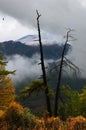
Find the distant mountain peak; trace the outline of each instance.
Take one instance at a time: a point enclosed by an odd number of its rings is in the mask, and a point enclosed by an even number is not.
[[[24,44],[31,45],[29,44],[35,40],[37,40],[37,35],[27,35],[17,40],[18,41],[22,43],[26,43]]]
[[[39,45],[38,36],[39,35],[34,34],[36,35],[27,35],[17,40],[18,41],[27,45]],[[58,44],[58,41],[56,40],[55,39],[52,35],[46,35],[42,34],[41,36],[43,45],[50,44],[54,44],[52,43],[57,44]]]

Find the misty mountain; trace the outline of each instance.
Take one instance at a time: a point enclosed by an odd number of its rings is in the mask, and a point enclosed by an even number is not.
[[[36,35],[27,35],[18,39],[17,41],[18,41],[27,45],[39,45],[38,39],[38,35],[34,34]],[[57,37],[55,36],[54,35],[41,33],[42,44],[45,45],[43,44],[47,45],[45,44],[50,44],[57,43],[58,44],[59,43]]]
[[[7,59],[8,63],[7,69],[16,70],[16,74],[12,77],[15,84],[16,88],[19,88],[25,86],[25,84],[28,84],[31,80],[39,78],[42,72],[41,71],[41,66],[37,64],[40,62],[40,56],[39,44],[38,40],[37,35],[27,35],[15,41],[9,40],[11,41],[7,41],[0,43],[1,45],[0,49],[4,54]],[[48,34],[48,36],[42,35],[43,50],[44,52],[45,64],[48,69],[54,65],[54,61],[60,59],[61,57],[62,52],[64,45],[64,44],[59,43],[52,38],[52,35],[51,38]],[[77,84],[78,85],[78,89],[80,90],[85,83],[85,79],[81,78],[82,77],[76,78],[75,79],[73,75],[72,77],[66,74],[62,77],[62,81],[61,85],[66,85],[66,84],[71,86],[71,87],[76,89]],[[51,79],[50,84],[54,87],[55,87],[57,79],[57,72],[53,71],[55,72],[49,74]],[[66,51],[65,50],[65,55],[68,55],[72,50],[72,46],[69,44],[67,44]],[[78,84],[76,83],[80,83]]]
[[[18,54],[18,55],[25,56],[30,58],[35,54],[37,53],[38,54],[40,53],[39,46],[40,45],[27,45],[22,43],[18,41],[6,41],[2,43],[0,43],[1,45],[1,49],[3,53],[7,56],[10,56]],[[61,44],[51,43],[53,44],[49,44],[43,45],[44,55],[45,59],[52,59],[56,60],[54,59],[59,59],[61,56],[64,44],[63,46],[63,44],[59,45]],[[68,43],[66,49],[65,54],[69,53],[68,52],[70,48],[71,50],[71,47]]]
[[[18,95],[21,88],[22,88],[31,82],[31,80],[38,79],[40,79],[39,78],[41,74],[41,66],[37,64],[40,62],[40,58],[39,53],[40,55],[39,44],[36,35],[28,35],[15,41],[9,40],[11,41],[7,41],[0,43],[1,46],[0,49],[4,54],[7,59],[8,63],[7,69],[12,70],[16,70],[16,71],[15,75],[12,76],[13,81],[15,85],[16,91],[16,92]],[[43,40],[43,47],[45,62],[45,64],[49,70],[50,68],[50,66],[54,65],[54,61],[60,59],[64,45],[65,44],[61,44],[51,38],[49,38],[43,37],[42,42]],[[74,76],[72,77],[68,75],[62,75],[61,85],[68,85],[74,89],[74,90],[78,90],[81,91],[82,87],[86,84],[86,80],[82,78],[77,78]],[[43,94],[38,97],[36,96],[28,100],[22,102],[24,106],[28,106],[29,107],[33,110],[40,110],[40,103],[42,102],[41,108],[42,106],[42,109],[45,105],[44,99],[44,95]],[[49,79],[48,84],[54,89],[55,89],[57,81],[58,71],[55,70],[51,73],[48,72],[48,70],[46,70],[47,72],[47,78]],[[72,49],[71,45],[67,44],[65,55],[68,55],[72,50]],[[29,105],[28,103],[29,101]]]
[[[40,54],[39,43],[37,35],[27,35],[15,41],[9,40],[11,41],[7,41],[0,43],[1,47],[0,48],[3,53],[5,58],[8,62],[7,67],[8,70],[16,70],[16,74],[13,76],[12,77],[15,84],[22,83],[23,85],[23,82],[27,83],[26,78],[28,81],[28,82],[32,80],[32,79],[36,79],[40,77],[41,73],[41,66],[37,64],[40,63]],[[45,63],[46,67],[49,67],[50,62],[54,62],[52,61],[57,60],[61,57],[64,44],[59,43],[50,35],[42,35],[42,39],[44,55]],[[69,51],[73,50],[72,49],[71,45],[67,44],[66,50],[65,51],[65,55],[67,55]],[[17,86],[19,86],[18,84]]]
[[[27,35],[15,41],[9,40],[11,41],[7,41],[0,43],[1,45],[0,49],[4,54],[7,59],[8,63],[7,69],[16,70],[16,74],[12,77],[14,82],[15,83],[17,88],[20,86],[24,87],[24,84],[29,84],[27,83],[34,79],[38,79],[40,76],[42,72],[41,71],[41,66],[37,64],[40,62],[40,58],[39,54],[40,54],[38,38],[37,39],[37,35]],[[61,57],[62,52],[64,45],[64,44],[59,43],[52,38],[52,35],[51,38],[48,34],[48,36],[42,35],[42,39],[43,47],[45,62],[46,67],[49,68],[53,66],[54,65],[54,61],[60,59]],[[62,85],[65,84],[67,84],[73,87],[73,89],[76,85],[77,87],[76,82],[83,81],[83,80],[77,78],[75,80],[73,75],[73,80],[68,78],[71,76],[67,76],[67,73],[65,78],[64,76],[62,80]],[[51,75],[52,82],[50,82],[50,85],[51,83],[54,88],[56,83],[55,81],[57,80],[57,72],[54,71],[52,74],[48,74]],[[65,50],[65,55],[70,54],[72,50],[72,46],[69,44],[67,44],[66,51]],[[77,85],[81,89],[84,84],[82,83]]]
[[[1,47],[0,48],[4,55],[4,56],[8,62],[7,67],[8,70],[16,70],[16,74],[13,76],[12,77],[15,84],[20,83],[26,82],[27,84],[26,78],[28,81],[30,80],[39,78],[41,74],[41,66],[37,64],[40,63],[40,54],[39,43],[37,35],[27,35],[15,41],[9,40],[11,41],[7,41],[0,43]],[[42,35],[43,50],[44,52],[45,66],[48,67],[49,67],[50,62],[52,62],[59,59],[61,56],[64,45],[64,44],[59,43],[56,41],[55,41],[53,37],[48,35]],[[65,55],[67,55],[72,49],[71,45],[67,44],[66,51],[65,50]],[[19,86],[18,84],[17,86]]]

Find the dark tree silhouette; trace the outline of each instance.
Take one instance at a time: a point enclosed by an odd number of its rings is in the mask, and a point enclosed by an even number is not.
[[[59,66],[61,67],[59,68],[59,72],[58,72],[57,87],[56,87],[56,94],[55,94],[55,106],[54,106],[54,115],[56,117],[58,115],[58,105],[59,105],[59,98],[60,98],[60,83],[61,83],[62,69],[63,69],[63,65],[64,65],[64,59],[65,59],[65,50],[66,50],[67,43],[69,42],[69,38],[74,38],[70,34],[71,31],[74,31],[72,29],[68,29],[67,34],[66,34],[66,39],[62,53],[60,64]],[[73,65],[74,67],[78,69],[78,67],[74,65],[73,63],[66,59],[67,62],[65,62],[67,66],[68,65],[70,68],[74,69],[71,65]],[[75,39],[72,39],[75,40]],[[67,63],[67,62],[69,62]],[[72,64],[70,65],[70,64]]]
[[[41,64],[40,62],[41,66],[43,76],[42,74],[43,78],[43,80],[45,88],[45,94],[46,98],[47,110],[49,112],[49,116],[53,115],[52,114],[51,109],[51,107],[49,95],[49,91],[47,83],[47,80],[45,68],[44,61],[43,48],[41,38],[40,26],[39,19],[41,15],[39,14],[38,10],[36,10],[37,16],[37,21],[38,33],[40,48],[40,56]]]

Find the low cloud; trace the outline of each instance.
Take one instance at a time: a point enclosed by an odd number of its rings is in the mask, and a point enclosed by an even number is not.
[[[37,79],[40,78],[41,74],[42,75],[41,69],[41,65],[37,65],[40,63],[40,56],[37,54],[35,54],[35,56],[34,54],[32,58],[30,58],[18,55],[11,56],[7,57],[8,64],[7,65],[7,69],[10,70],[16,70],[16,71],[15,75],[12,75],[11,78],[12,78],[14,83],[20,83],[26,79],[31,79],[29,80],[33,79]],[[45,62],[45,66],[48,67],[48,63],[50,63],[54,61],[52,60],[46,60]]]
[[[38,67],[39,59],[38,61],[38,56],[36,56],[31,58],[23,57],[19,55],[15,55],[13,56],[7,57],[8,62],[7,67],[7,69],[12,70],[16,70],[16,71],[15,75],[13,75],[11,76],[14,82],[22,82],[24,80],[28,78],[29,79],[35,79],[39,77],[41,73],[41,69],[39,65]]]

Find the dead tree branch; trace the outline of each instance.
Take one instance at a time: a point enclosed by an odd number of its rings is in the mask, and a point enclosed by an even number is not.
[[[39,14],[38,10],[36,10],[37,16],[37,20],[38,34],[40,47],[40,56],[41,64],[40,62],[41,66],[43,75],[43,81],[46,89],[45,90],[46,102],[47,106],[47,110],[49,114],[50,117],[52,115],[51,108],[50,100],[49,95],[49,90],[47,84],[47,80],[45,68],[44,61],[43,48],[41,40],[41,33],[40,28],[39,19],[41,15],[42,14]]]
[[[60,85],[61,81],[62,71],[64,61],[64,57],[67,43],[69,42],[69,39],[71,35],[70,34],[71,30],[72,32],[73,30],[69,28],[65,37],[66,39],[62,53],[60,65],[59,72],[58,71],[59,75],[58,73],[57,85],[56,90],[55,100],[54,113],[55,118],[58,114],[57,111],[58,113],[58,107],[60,94]]]

